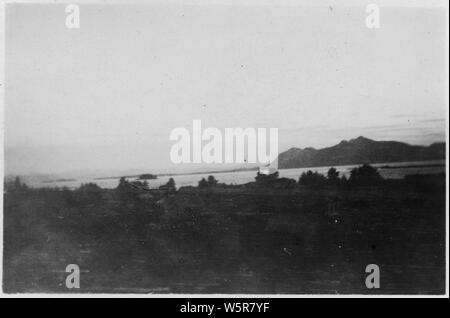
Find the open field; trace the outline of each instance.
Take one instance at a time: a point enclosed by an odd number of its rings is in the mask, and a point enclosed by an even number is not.
[[[4,197],[4,292],[12,292],[207,293],[278,293],[301,294],[305,293],[434,294],[444,293],[445,273],[445,175],[407,177],[400,180],[384,180],[381,184],[366,186],[327,185],[323,186],[262,186],[255,183],[239,186],[184,187],[176,191],[148,190],[131,187],[104,190],[91,184],[75,190],[49,189],[9,188]],[[365,285],[365,266],[372,263],[379,265],[381,273],[381,289],[367,289]],[[65,287],[66,265],[79,264],[81,271],[81,289],[69,290]]]

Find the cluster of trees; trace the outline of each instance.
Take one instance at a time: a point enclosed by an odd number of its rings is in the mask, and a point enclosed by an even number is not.
[[[24,183],[22,183],[19,177],[15,177],[15,179],[13,180],[5,181],[4,184],[4,191],[7,193],[22,192],[28,190],[28,186]]]
[[[299,179],[299,185],[311,186],[334,185],[339,185],[347,183],[347,178],[344,176],[340,177],[338,171],[334,168],[330,168],[328,171],[326,176],[318,173],[317,171],[313,172],[309,170],[301,175]]]
[[[256,183],[259,184],[269,184],[278,180],[279,176],[279,172],[277,170],[275,173],[269,174],[262,174],[259,172],[257,172],[257,176],[255,178]]]
[[[130,191],[134,189],[149,190],[149,185],[147,181],[141,181],[137,180],[129,182],[123,177],[119,180],[119,184],[116,189],[116,190],[120,192],[125,192]],[[175,182],[173,178],[170,178],[166,184],[159,186],[159,189],[165,191],[169,193],[172,193],[176,191],[176,186]]]
[[[344,176],[339,177],[339,172],[334,168],[329,169],[326,176],[310,170],[306,172],[302,173],[299,179],[299,184],[309,186],[337,185],[358,185],[362,186],[367,185],[374,185],[378,184],[384,180],[376,168],[368,164],[363,165],[352,169],[350,173],[350,177],[348,179]]]
[[[383,181],[383,179],[376,168],[366,164],[364,164],[351,170],[349,179],[343,175],[341,177],[337,169],[333,167],[329,169],[326,175],[321,174],[316,171],[314,172],[310,170],[302,173],[298,181],[299,185],[309,186],[314,187],[330,185],[332,186],[353,185],[357,186],[372,185],[376,185]],[[294,179],[283,178],[279,178],[279,173],[277,172],[267,175],[258,172],[255,178],[255,184],[259,187],[290,188],[294,188],[297,184]]]
[[[337,169],[333,167],[328,170],[326,176],[319,173],[309,170],[301,175],[298,181],[298,184],[308,186],[317,186],[332,185],[336,186],[343,185],[372,185],[379,184],[383,179],[376,168],[368,164],[364,164],[351,170],[348,180],[345,175],[341,176]],[[263,187],[268,186],[278,188],[292,188],[298,185],[295,180],[287,178],[279,178],[279,173],[278,171],[272,174],[262,174],[258,171],[255,180],[256,186]],[[218,185],[218,181],[212,174],[206,178],[202,178],[198,183],[198,188],[210,188]],[[166,190],[170,193],[176,192],[175,180],[171,177],[166,184],[159,187],[162,190]],[[148,183],[145,181],[140,185],[145,188],[148,188]],[[140,182],[138,180],[132,183],[135,184]],[[124,181],[120,180],[119,186]]]
[[[168,192],[169,193],[175,193],[176,191],[176,186],[175,182],[173,178],[170,178],[166,184],[159,187],[160,190],[164,190]]]
[[[314,172],[310,170],[302,173],[298,181],[299,185],[315,187],[329,185],[339,186],[344,185],[367,186],[380,184],[384,180],[376,168],[367,164],[351,169],[349,178],[340,175],[336,168],[330,168],[325,176],[316,171]],[[295,180],[287,178],[279,178],[278,170],[277,172],[267,175],[258,172],[255,178],[255,184],[259,187],[292,188],[298,184]],[[136,190],[150,190],[149,185],[147,181],[127,181],[123,176],[119,181],[118,185],[115,189],[117,193],[125,193],[136,192]],[[5,192],[14,193],[24,192],[29,189],[26,184],[22,183],[18,176],[13,180],[5,182],[4,186]],[[77,190],[81,193],[94,193],[99,194],[102,190],[96,183],[87,183],[80,186]],[[210,188],[218,185],[218,180],[211,175],[206,178],[202,178],[198,183],[198,188]],[[160,186],[159,189],[168,193],[176,193],[176,185],[174,179],[170,178],[166,184]]]
[[[351,185],[373,185],[380,184],[383,180],[382,176],[380,174],[376,168],[366,164],[363,165],[355,168],[351,170],[351,171],[350,177],[348,181]]]
[[[200,188],[209,188],[217,185],[218,183],[214,176],[210,175],[207,179],[203,178],[199,181],[198,186]]]

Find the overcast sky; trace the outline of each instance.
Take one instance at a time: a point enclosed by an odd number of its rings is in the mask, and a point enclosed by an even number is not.
[[[81,5],[81,29],[67,29],[65,25],[66,14],[62,5],[8,5],[6,13],[6,65],[5,144],[6,173],[60,173],[66,171],[144,169],[170,168],[169,150],[173,143],[169,139],[170,131],[177,127],[191,128],[193,119],[201,119],[204,127],[267,127],[279,127],[279,151],[293,147],[326,147],[360,135],[379,140],[397,140],[417,144],[426,144],[445,140],[446,53],[445,44],[445,9],[416,6],[407,8],[391,5],[381,7],[381,29],[368,29],[365,25],[365,1],[348,1],[346,5],[322,0],[323,5],[306,6],[160,5]]]

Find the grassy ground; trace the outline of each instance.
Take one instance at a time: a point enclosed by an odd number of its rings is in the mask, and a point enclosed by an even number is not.
[[[9,189],[4,196],[4,278],[3,287],[5,292],[91,292],[216,293],[264,293],[441,294],[445,291],[445,176],[413,177],[396,181],[385,181],[373,186],[344,186],[340,185],[279,187],[251,185],[243,186],[216,186],[204,188],[183,188],[174,193],[152,192],[131,188],[108,190],[90,186],[76,190],[34,189],[21,188]],[[365,285],[365,266],[372,263],[377,264],[381,272],[381,289],[367,289]],[[69,290],[65,287],[66,265],[79,264],[81,271],[81,289]]]

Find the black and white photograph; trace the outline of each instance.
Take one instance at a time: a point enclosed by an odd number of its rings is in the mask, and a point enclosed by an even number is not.
[[[255,0],[43,1],[9,1],[1,5],[1,121],[3,194],[1,207],[2,294],[6,296],[55,295],[168,296],[336,297],[413,296],[448,297],[448,0]],[[269,304],[232,304],[209,309],[187,303],[178,307],[179,312],[267,311]]]

